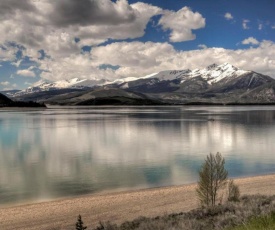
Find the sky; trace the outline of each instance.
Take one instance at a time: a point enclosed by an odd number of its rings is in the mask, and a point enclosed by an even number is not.
[[[252,70],[275,78],[275,0],[269,0],[207,0],[146,0],[142,1],[128,0],[55,0],[0,0],[0,90],[23,89],[39,81],[55,81],[75,78],[86,79],[103,79],[112,80],[128,77],[140,77],[164,70],[177,70],[203,68],[213,63],[220,64],[227,62],[245,70]]]

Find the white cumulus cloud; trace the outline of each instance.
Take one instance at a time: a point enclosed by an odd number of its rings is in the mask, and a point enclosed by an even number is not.
[[[242,24],[243,29],[247,30],[251,28],[250,27],[249,28],[248,23],[251,21],[247,19],[243,19]]]
[[[35,77],[36,76],[34,72],[33,71],[33,67],[28,67],[30,68],[26,69],[19,70],[16,72],[18,76],[19,75],[25,77]]]
[[[40,67],[43,71],[41,76],[46,79],[52,80],[69,79],[77,77],[91,79],[107,79],[111,80],[128,77],[141,77],[156,72],[164,70],[190,69],[203,68],[214,63],[220,64],[227,62],[246,70],[251,70],[274,77],[275,77],[275,44],[271,41],[261,41],[257,47],[251,47],[248,49],[242,49],[234,50],[214,47],[212,48],[203,47],[203,49],[184,51],[178,51],[170,43],[136,42],[117,42],[102,46],[94,47],[90,53],[71,55],[65,58],[59,58],[57,62],[51,59],[40,60]],[[111,66],[117,66],[117,68],[101,68],[102,65]]]
[[[253,37],[249,37],[249,38],[243,40],[242,43],[242,44],[247,45],[251,44],[252,45],[259,45],[260,43],[258,40]]]
[[[204,44],[200,44],[199,43],[198,48],[203,49],[209,48]]]
[[[234,18],[231,13],[227,12],[227,14],[226,12],[224,16],[225,18],[225,19],[229,20],[233,20]]]
[[[74,77],[85,79],[112,79],[116,76],[113,70],[108,68],[104,70],[95,65],[91,59],[90,54],[86,53],[87,54],[73,54],[66,57],[59,57],[57,61],[50,58],[45,59],[39,61],[39,68],[42,70],[41,77],[45,79],[52,80],[58,80],[76,78]]]
[[[206,48],[201,50],[181,51],[175,50],[173,46],[167,43],[144,43],[140,42],[122,43],[116,43],[98,47],[91,51],[91,58],[97,65],[104,64],[117,65],[121,67],[113,72],[117,78],[132,76],[138,77],[163,70],[172,69],[188,69],[203,68],[208,65],[215,63],[220,64],[227,62],[231,63],[243,69],[252,70],[275,77],[275,43],[268,41],[262,41],[257,48],[233,50],[221,48]]]
[[[17,68],[23,66],[23,62],[16,57],[19,50],[24,57],[29,57],[42,72],[41,77],[45,79],[54,80],[69,79],[77,77],[91,79],[107,79],[112,80],[131,76],[138,77],[163,70],[203,68],[213,63],[219,64],[228,62],[241,68],[252,70],[275,77],[275,44],[270,41],[258,41],[252,37],[244,40],[243,44],[258,45],[245,49],[233,50],[215,47],[209,48],[203,44],[198,45],[198,50],[180,51],[167,42],[141,42],[137,41],[127,42],[113,42],[113,40],[134,39],[142,37],[145,33],[147,24],[154,16],[159,15],[159,22],[155,17],[153,21],[164,30],[169,32],[169,42],[181,42],[195,39],[196,37],[193,31],[205,27],[205,18],[198,12],[193,11],[186,6],[177,11],[165,10],[147,3],[139,2],[130,5],[126,0],[113,1],[109,0],[83,0],[76,7],[76,0],[60,0],[56,1],[42,0],[37,1],[29,0],[0,0],[0,61],[9,61]],[[36,75],[33,67],[21,69],[15,73],[25,77],[35,77]],[[91,52],[83,52],[82,47],[86,45],[93,45]],[[244,30],[249,28],[249,20],[245,18],[242,22]],[[113,43],[105,45],[99,45],[111,39]],[[223,16],[231,21],[232,14]],[[65,14],[69,10],[72,14]],[[40,50],[44,51],[44,56]]]
[[[6,81],[2,82],[0,82],[0,83],[2,86],[6,86],[10,85],[10,82]]]
[[[192,31],[193,30],[199,29],[205,27],[205,19],[201,14],[197,12],[193,12],[190,8],[186,7],[183,7],[183,8],[176,12],[172,11],[165,11],[163,15],[160,19],[159,21],[159,25],[161,25],[163,29],[167,30],[171,30],[170,37],[170,41],[173,42],[181,42],[186,41],[193,40],[197,37],[196,36]]]

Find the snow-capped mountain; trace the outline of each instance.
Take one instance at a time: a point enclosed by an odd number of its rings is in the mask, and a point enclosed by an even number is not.
[[[99,80],[91,80],[75,78],[68,80],[63,80],[52,82],[41,80],[26,89],[21,91],[17,93],[17,95],[33,93],[37,92],[55,90],[69,88],[82,88],[107,85],[119,85],[124,89],[129,87],[128,84],[139,81],[143,82],[145,81],[152,85],[157,82],[165,81],[169,81],[180,80],[180,84],[187,80],[200,76],[202,78],[210,85],[219,82],[225,78],[230,79],[228,78],[236,77],[249,72],[250,71],[241,70],[227,63],[226,63],[218,66],[214,64],[203,69],[187,70],[167,70],[137,78],[138,77],[130,77],[126,78],[118,79],[112,82],[103,79]]]
[[[203,69],[188,70],[169,70],[163,71],[139,78],[137,78],[119,79],[112,83],[128,84],[127,83],[139,80],[149,80],[155,79],[159,82],[164,81],[169,81],[180,80],[180,83],[182,83],[193,78],[200,77],[205,80],[207,84],[212,85],[226,78],[228,80],[242,75],[251,72],[251,71],[242,70],[228,63],[223,63],[225,64],[219,65],[213,64]],[[122,87],[126,88],[128,87],[124,86]]]
[[[130,87],[142,85],[154,85],[164,81],[168,82],[171,81],[176,81],[181,84],[182,83],[193,78],[200,77],[208,84],[211,85],[217,83],[222,80],[226,78],[228,80],[250,72],[252,71],[245,71],[233,66],[228,63],[220,65],[213,64],[203,69],[188,70],[167,70],[137,78],[138,77],[130,77],[114,80],[116,81],[111,82],[103,79],[99,80],[91,80],[75,78],[68,80],[63,80],[52,82],[42,80],[37,82],[31,86],[26,89],[16,93],[15,96],[40,92],[70,88],[82,89],[85,88],[91,88],[97,86],[118,86],[121,88],[126,89]]]
[[[228,80],[248,73],[251,71],[242,70],[228,63],[223,63],[225,64],[219,65],[213,64],[201,70],[197,69],[190,72],[189,75],[192,78],[200,76],[205,80],[206,80],[208,84],[213,85],[211,84],[217,83],[222,80],[226,78]]]
[[[26,89],[15,93],[14,96],[18,96],[28,94],[36,93],[46,91],[50,91],[64,89],[79,89],[90,88],[96,86],[100,86],[105,84],[108,82],[105,80],[89,80],[85,79],[73,78],[74,79],[66,80],[62,80],[54,82],[52,82],[41,80],[35,83],[31,86],[27,88]]]
[[[116,86],[120,88],[145,93],[160,93],[177,91],[193,93],[200,89],[200,92],[207,90],[216,86],[220,87],[225,84],[239,78],[239,77],[250,74],[254,73],[251,71],[242,70],[228,63],[223,63],[225,64],[219,65],[214,64],[202,69],[188,70],[171,70],[163,71],[147,76],[136,79],[132,78],[126,80],[118,80],[111,85],[114,87]]]
[[[58,101],[67,104],[79,103],[84,98],[80,95],[86,94],[85,99],[89,98],[89,92],[93,92],[104,89],[102,94],[106,94],[106,99],[111,97],[107,92],[112,89],[117,89],[135,93],[143,94],[142,98],[146,98],[154,100],[160,100],[166,103],[186,103],[190,102],[215,103],[236,103],[257,102],[265,101],[265,103],[275,102],[275,79],[252,71],[242,70],[228,63],[220,65],[213,64],[203,69],[188,70],[167,70],[141,77],[129,77],[122,79],[118,79],[112,82],[104,80],[95,80],[77,79],[65,80],[54,82],[40,82],[22,91],[15,93],[14,97],[21,100],[26,100],[49,101],[54,102]]]

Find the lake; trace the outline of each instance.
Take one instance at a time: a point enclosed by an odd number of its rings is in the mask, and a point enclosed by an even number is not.
[[[7,206],[58,199],[71,196],[109,191],[118,191],[184,184],[196,182],[198,178],[198,171],[207,154],[221,152],[226,161],[226,166],[230,177],[240,177],[275,173],[275,106],[234,106],[230,107],[194,106],[146,107],[52,107],[48,109],[36,110],[0,110],[0,206]]]

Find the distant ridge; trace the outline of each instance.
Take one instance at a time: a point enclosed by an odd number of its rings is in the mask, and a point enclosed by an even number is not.
[[[43,104],[30,101],[29,102],[19,101],[14,101],[10,99],[6,96],[0,93],[0,108],[3,107],[47,107]]]
[[[10,99],[6,96],[0,93],[0,107],[2,107],[11,103],[13,101]]]

